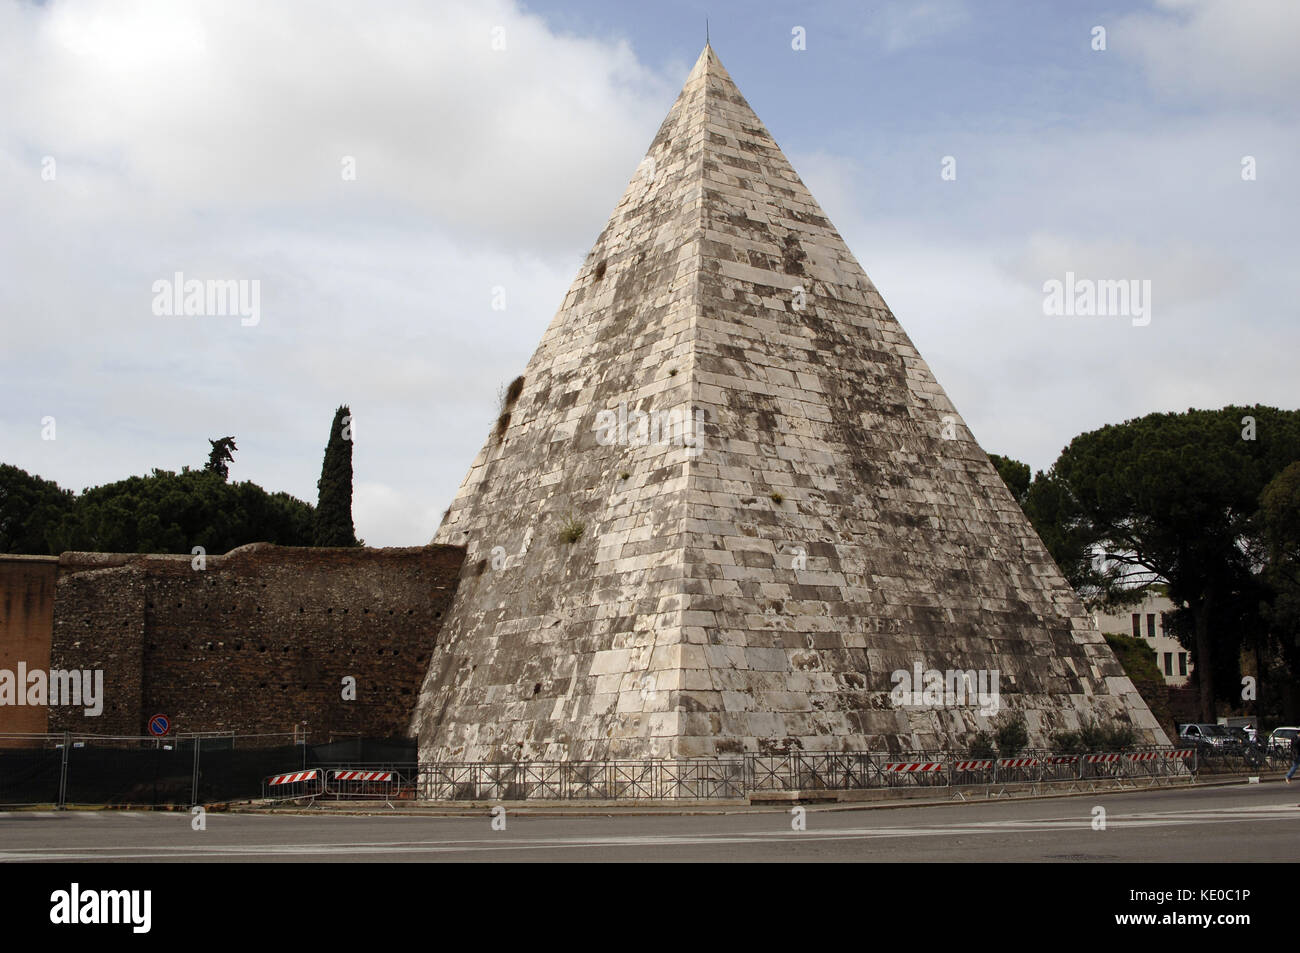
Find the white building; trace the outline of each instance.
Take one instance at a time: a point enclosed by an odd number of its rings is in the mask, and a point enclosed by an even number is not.
[[[1174,604],[1165,596],[1153,591],[1148,593],[1143,602],[1112,613],[1096,613],[1094,617],[1099,628],[1104,633],[1130,635],[1144,640],[1155,651],[1157,663],[1167,685],[1177,687],[1187,686],[1192,668],[1187,650],[1173,637],[1164,632],[1164,613],[1174,610]]]

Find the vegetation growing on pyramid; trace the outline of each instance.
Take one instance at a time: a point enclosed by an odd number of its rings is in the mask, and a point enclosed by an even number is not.
[[[571,544],[577,542],[583,535],[585,531],[585,524],[570,513],[565,519],[561,526],[559,533],[559,538],[562,543],[567,544]]]
[[[318,501],[315,515],[313,545],[323,547],[349,547],[359,545],[355,535],[352,513],[353,481],[351,423],[350,409],[345,405],[339,407],[335,413],[324,457],[321,476],[318,485]]]
[[[498,441],[503,438],[512,418],[511,409],[517,401],[523,390],[525,380],[524,376],[519,376],[503,389],[498,391],[499,407],[499,413],[494,433]]]

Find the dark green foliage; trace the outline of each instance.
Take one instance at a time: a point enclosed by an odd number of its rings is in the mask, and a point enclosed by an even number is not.
[[[1101,726],[1095,722],[1088,722],[1077,732],[1056,732],[1051,739],[1052,750],[1062,754],[1079,754],[1099,752],[1122,752],[1133,748],[1137,741],[1137,734],[1130,724],[1117,724],[1106,727]]]
[[[989,454],[990,459],[1014,498],[1023,506],[1028,492],[1031,480],[1031,472],[1028,465],[1014,459],[996,454]]]
[[[1024,509],[1068,580],[1092,603],[1124,601],[1154,583],[1167,583],[1169,599],[1186,608],[1166,621],[1191,652],[1201,696],[1202,719],[1213,720],[1216,699],[1238,701],[1237,664],[1243,639],[1268,594],[1261,586],[1260,498],[1268,484],[1300,456],[1300,412],[1256,406],[1153,414],[1075,437],[1048,474],[1038,474],[1029,490]],[[1252,439],[1245,439],[1246,417],[1253,418]]]
[[[286,545],[310,545],[312,513],[311,506],[284,493],[270,494],[252,482],[227,482],[217,471],[194,471],[187,468],[180,473],[155,469],[149,477],[138,476],[87,490],[78,497],[72,510],[48,530],[51,554],[71,550],[114,552],[190,553],[195,546],[202,546],[208,554],[221,554],[247,543],[263,541]]]
[[[209,439],[211,450],[208,460],[203,470],[219,474],[223,480],[229,477],[229,465],[233,460],[233,454],[237,449],[233,437],[227,436],[215,441]]]
[[[522,376],[519,376],[510,383],[505,393],[505,406],[512,406],[517,400],[522,393],[526,379]]]
[[[994,737],[987,731],[981,731],[976,733],[968,746],[968,757],[975,759],[990,759],[997,756]]]
[[[1105,633],[1104,637],[1127,675],[1153,714],[1171,737],[1175,731],[1174,720],[1169,706],[1168,691],[1164,678],[1159,669],[1156,653],[1147,640],[1126,635]],[[1168,618],[1166,614],[1166,631],[1168,631]]]
[[[358,546],[352,516],[353,477],[352,458],[352,445],[350,429],[351,416],[348,406],[340,406],[335,413],[324,457],[321,476],[318,482],[318,502],[315,514],[313,545],[323,547],[351,547]]]
[[[70,513],[74,505],[74,493],[62,489],[55,483],[30,474],[14,466],[0,464],[0,552],[40,555],[57,554],[48,536],[52,527]]]
[[[1007,715],[996,728],[993,735],[1000,757],[1011,757],[1016,755],[1028,745],[1029,739],[1028,728],[1022,715]]]

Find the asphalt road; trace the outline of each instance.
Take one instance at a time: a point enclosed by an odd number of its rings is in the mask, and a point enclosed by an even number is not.
[[[205,831],[194,831],[188,813],[113,812],[0,812],[0,862],[160,861],[235,862],[458,861],[721,861],[1018,862],[1291,861],[1300,853],[1300,786],[1270,783],[1207,789],[1164,790],[1026,801],[1004,801],[868,810],[806,808],[806,830],[793,830],[790,809],[752,809],[724,815],[618,814],[595,816],[534,816],[506,813],[506,830],[494,830],[488,813],[473,817],[207,814]],[[1096,807],[1105,808],[1105,830],[1094,829]]]

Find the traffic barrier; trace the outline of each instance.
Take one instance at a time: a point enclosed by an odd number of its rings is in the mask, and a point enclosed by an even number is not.
[[[262,788],[262,798],[270,800],[292,800],[318,797],[324,792],[324,772],[320,769],[306,769],[297,771],[273,775],[264,778]]]
[[[397,772],[389,770],[339,769],[328,769],[326,785],[323,794],[332,797],[349,797],[389,801],[395,797],[401,780]]]
[[[880,776],[883,784],[890,787],[906,785],[925,786],[941,785],[945,786],[950,783],[943,772],[945,764],[942,760],[927,759],[923,760],[889,761],[879,764]]]

